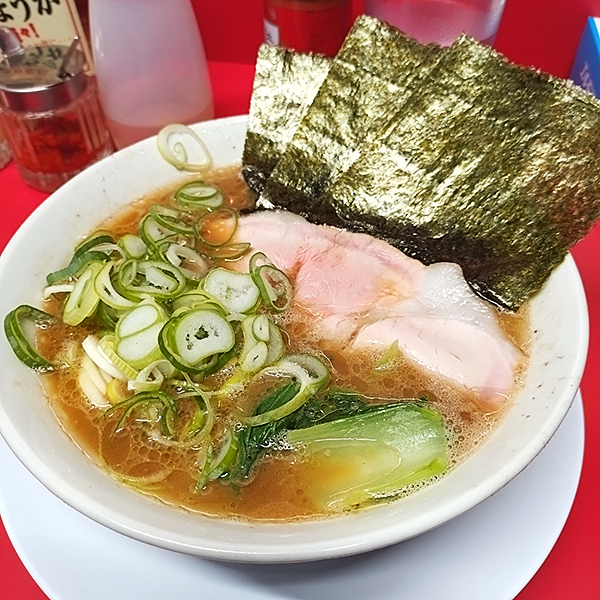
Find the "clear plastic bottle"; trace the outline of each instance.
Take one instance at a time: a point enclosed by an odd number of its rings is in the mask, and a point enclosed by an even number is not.
[[[199,29],[190,0],[89,0],[89,16],[92,50],[101,97],[115,145],[120,148],[157,133],[165,125],[176,122],[188,124],[214,117],[213,98],[205,54]]]

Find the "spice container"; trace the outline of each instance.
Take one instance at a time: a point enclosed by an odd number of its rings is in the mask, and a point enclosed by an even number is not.
[[[42,191],[51,192],[89,165],[113,152],[111,139],[99,101],[95,81],[84,73],[85,57],[77,48],[78,39],[70,47],[49,45],[23,49],[16,40],[10,40],[7,28],[1,28],[4,59],[0,64],[0,124],[4,129],[19,171],[26,182]]]
[[[351,26],[351,0],[265,0],[264,22],[266,43],[273,45],[278,45],[293,49],[299,52],[312,52],[329,56],[334,56],[339,49]]]

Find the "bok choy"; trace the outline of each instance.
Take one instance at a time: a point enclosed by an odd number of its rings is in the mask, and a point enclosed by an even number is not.
[[[375,407],[358,414],[300,429],[288,430],[285,439],[294,448],[300,447],[326,471],[327,476],[321,477],[319,486],[309,487],[308,492],[318,505],[330,510],[340,510],[358,507],[374,503],[396,496],[403,487],[440,474],[446,469],[448,463],[444,423],[439,413],[416,403],[402,402],[389,405]]]
[[[448,465],[446,429],[441,415],[420,399],[408,399],[391,403],[374,405],[358,394],[333,390],[321,397],[314,397],[292,414],[267,423],[243,428],[237,438],[238,449],[236,461],[223,479],[235,484],[242,484],[252,476],[258,462],[265,454],[298,451],[303,460],[315,461],[326,476],[319,477],[319,485],[307,486],[305,491],[321,510],[332,511],[346,510],[379,502],[399,494],[403,487],[443,474]],[[300,383],[289,383],[268,395],[255,408],[255,415],[267,413],[287,404],[298,392]]]

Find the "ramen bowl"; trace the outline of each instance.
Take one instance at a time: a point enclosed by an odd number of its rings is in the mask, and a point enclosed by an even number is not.
[[[127,488],[102,471],[65,433],[47,402],[37,375],[17,360],[3,335],[0,344],[0,433],[23,464],[47,488],[71,507],[117,532],[163,548],[220,560],[269,563],[309,561],[355,554],[397,543],[438,527],[480,503],[507,484],[533,460],[555,433],[573,402],[585,364],[588,339],[588,316],[583,288],[573,259],[569,255],[531,302],[531,359],[524,383],[507,414],[491,437],[469,458],[438,481],[401,500],[324,520],[286,523],[247,522],[215,518],[174,508]],[[40,305],[46,274],[66,264],[76,243],[99,223],[134,200],[182,180],[186,176],[163,160],[157,151],[154,138],[125,149],[89,168],[58,190],[33,213],[8,244],[0,259],[0,314],[5,315],[20,304]],[[247,122],[245,116],[207,122],[194,126],[207,145],[216,167],[240,162]]]

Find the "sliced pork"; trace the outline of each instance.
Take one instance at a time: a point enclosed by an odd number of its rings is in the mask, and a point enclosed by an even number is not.
[[[474,391],[484,404],[497,409],[505,401],[515,381],[515,372],[522,354],[500,328],[495,308],[475,295],[462,276],[460,266],[448,262],[427,266],[407,256],[387,243],[367,235],[353,233],[330,227],[311,224],[301,217],[284,211],[263,211],[242,217],[236,234],[237,240],[250,242],[254,251],[260,251],[292,278],[295,288],[295,301],[316,318],[315,327],[329,338],[355,349],[380,348],[383,353],[395,340],[404,354],[432,374],[441,376],[454,383]]]

